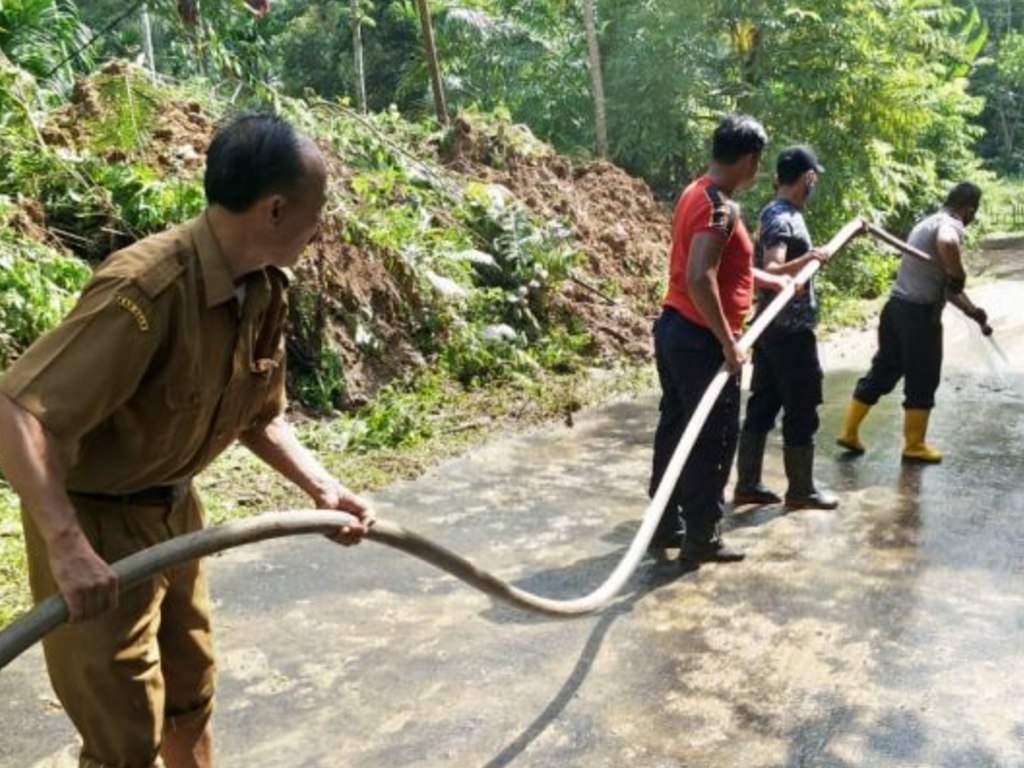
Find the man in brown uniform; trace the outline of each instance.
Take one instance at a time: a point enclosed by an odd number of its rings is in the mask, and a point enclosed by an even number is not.
[[[83,739],[81,767],[149,768],[162,756],[167,768],[212,766],[210,716],[215,686],[206,578],[202,562],[181,566],[119,597],[115,575],[108,564],[143,548],[203,527],[203,512],[190,480],[236,439],[307,493],[318,507],[351,512],[360,522],[339,527],[339,543],[358,542],[372,520],[369,509],[298,443],[284,418],[284,329],[286,272],[317,233],[325,196],[326,170],[318,149],[278,117],[246,114],[225,125],[211,141],[204,180],[209,208],[195,219],[110,256],[96,271],[76,307],[57,329],[39,340],[0,377],[0,467],[20,497],[32,590],[37,601],[58,589],[68,603],[71,621],[43,642],[53,688]]]

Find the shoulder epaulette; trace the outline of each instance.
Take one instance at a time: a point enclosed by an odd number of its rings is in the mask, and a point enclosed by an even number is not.
[[[96,274],[122,278],[134,283],[147,298],[154,299],[169,287],[186,268],[186,247],[178,235],[177,228],[148,237],[110,255],[96,270]]]
[[[172,284],[185,269],[184,261],[180,253],[170,253],[156,260],[138,275],[135,280],[140,289],[151,299],[155,299]]]

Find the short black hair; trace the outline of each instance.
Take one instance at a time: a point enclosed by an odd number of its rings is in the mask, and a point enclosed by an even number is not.
[[[977,185],[971,182],[964,181],[956,184],[949,192],[944,203],[944,206],[951,209],[958,210],[969,208],[977,209],[980,205],[982,194],[981,188]]]
[[[712,145],[712,157],[715,161],[731,165],[748,155],[762,152],[768,142],[768,137],[762,124],[751,116],[743,114],[729,114],[721,120],[714,133]]]
[[[270,194],[291,192],[302,180],[306,173],[301,154],[301,139],[292,126],[278,115],[267,112],[250,112],[236,115],[218,129],[208,148],[204,185],[208,205],[219,205],[232,212],[239,213],[249,209],[256,201]]]

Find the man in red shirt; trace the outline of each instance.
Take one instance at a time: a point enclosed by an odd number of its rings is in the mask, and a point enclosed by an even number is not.
[[[753,185],[768,136],[759,122],[747,115],[729,115],[723,119],[714,132],[711,163],[706,174],[690,184],[680,197],[674,216],[668,288],[661,315],[654,325],[656,359],[662,390],[660,418],[655,437],[650,492],[653,496],[683,432],[706,389],[723,362],[733,374],[711,412],[686,463],[651,544],[655,553],[670,547],[680,547],[680,561],[687,563],[739,561],[744,555],[724,545],[718,529],[724,506],[724,494],[736,448],[739,429],[740,371],[747,355],[736,345],[756,287],[779,291],[790,280],[753,269],[754,246],[732,195]]]

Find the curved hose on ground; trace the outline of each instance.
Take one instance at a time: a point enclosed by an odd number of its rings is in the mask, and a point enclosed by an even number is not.
[[[625,555],[607,579],[591,593],[572,600],[555,600],[524,591],[473,565],[470,561],[425,538],[387,520],[377,520],[366,537],[430,563],[488,595],[524,609],[555,617],[571,617],[595,612],[609,605],[635,571],[651,540],[684,465],[709,414],[730,375],[724,364],[710,383],[677,446],[657,490]],[[332,511],[301,510],[272,512],[200,530],[140,551],[113,564],[122,593],[169,568],[211,554],[258,541],[301,534],[332,534],[354,520],[351,516]],[[68,619],[68,609],[59,592],[47,598],[0,633],[0,670]],[[781,291],[738,342],[747,351],[795,294],[797,285],[809,281],[821,264],[816,259],[804,267],[791,284]],[[865,228],[859,217],[846,224],[822,249],[833,255]]]

